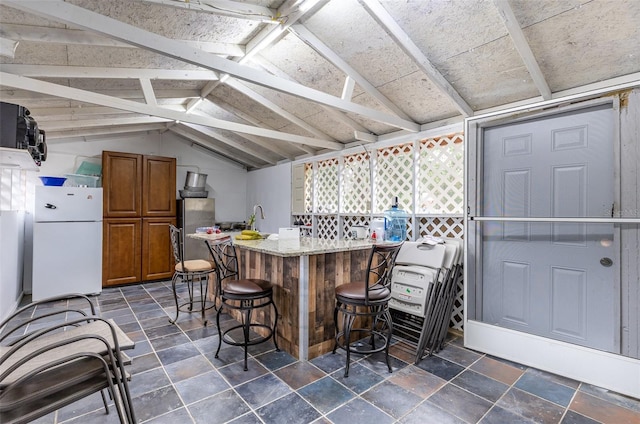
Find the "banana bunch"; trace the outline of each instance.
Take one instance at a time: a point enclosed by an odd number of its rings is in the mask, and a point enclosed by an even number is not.
[[[236,236],[236,239],[241,240],[256,240],[261,239],[263,238],[259,232],[254,230],[243,230],[241,233]]]

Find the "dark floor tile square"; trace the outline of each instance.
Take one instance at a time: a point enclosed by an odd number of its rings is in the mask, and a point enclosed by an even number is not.
[[[176,362],[195,356],[200,355],[200,353],[195,346],[191,343],[187,343],[163,350],[161,350],[156,352],[162,364],[166,366],[172,363]]]
[[[452,384],[447,384],[431,396],[427,401],[432,403],[467,422],[474,423],[478,421],[493,405],[492,403],[471,393],[459,388]]]
[[[136,357],[128,368],[128,371],[133,375],[161,366],[161,364],[154,352],[140,356]]]
[[[509,386],[505,384],[470,370],[466,370],[460,374],[451,381],[453,384],[492,402],[496,402],[509,388]]]
[[[106,414],[104,409],[91,412],[87,414],[78,416],[63,422],[66,424],[83,424],[87,423],[96,424],[120,424],[120,420],[117,413],[113,407],[109,414]]]
[[[322,378],[327,374],[307,362],[297,362],[275,371],[275,374],[295,390]]]
[[[518,414],[539,423],[558,423],[560,420],[564,411],[562,407],[516,388],[512,388],[495,404],[502,408]]]
[[[134,408],[137,420],[141,421],[145,421],[172,411],[181,408],[183,404],[175,390],[172,386],[167,386],[152,392],[149,392],[132,399],[132,403]]]
[[[352,399],[356,395],[332,378],[327,376],[308,385],[298,390],[298,394],[322,413],[325,414]]]
[[[175,387],[186,405],[188,405],[214,395],[230,388],[229,384],[224,379],[217,371],[212,371],[175,383]]]
[[[158,317],[142,320],[139,321],[142,328],[146,330],[147,329],[164,326],[168,324],[170,324],[169,319],[167,316],[162,316]]]
[[[81,399],[58,410],[57,421],[65,421],[96,411],[102,415],[106,415],[104,405],[101,397],[99,393],[95,393],[82,399]],[[117,416],[116,410],[114,405],[107,396],[107,400],[109,407],[109,413]]]
[[[400,424],[466,424],[465,421],[429,402],[424,402],[397,422]]]
[[[587,417],[570,410],[568,410],[562,420],[560,424],[599,424],[600,422]]]
[[[515,367],[487,356],[485,356],[470,366],[471,369],[508,385],[512,385],[525,372],[520,368]]]
[[[189,424],[194,423],[186,408],[183,407],[172,411],[164,415],[154,418],[146,422],[149,424],[173,424],[177,423],[184,424]]]
[[[236,392],[254,409],[256,409],[266,404],[292,392],[291,388],[272,374],[270,373],[257,378],[246,383],[235,387]]]
[[[386,359],[384,352],[379,352],[379,353],[368,355],[358,362],[363,365],[384,377],[388,377],[390,374],[387,364]],[[396,372],[408,366],[408,363],[401,360],[390,355],[389,358],[389,362],[391,366],[392,372]]]
[[[598,421],[606,423],[640,423],[640,412],[633,410],[583,392],[578,391],[575,396],[570,405],[570,409],[580,414]]]
[[[171,334],[150,340],[151,344],[156,351],[158,351],[191,342],[187,336],[181,332],[179,333]]]
[[[256,356],[255,358],[268,369],[272,371],[279,369],[283,367],[291,364],[297,361],[295,357],[284,351],[276,351],[275,350]]]
[[[169,364],[165,366],[165,370],[172,382],[176,383],[176,382],[209,372],[215,369],[203,355],[197,355],[181,361]]]
[[[438,356],[465,367],[469,366],[481,358],[483,355],[474,352],[452,344],[449,344],[436,354]]]
[[[369,424],[374,423],[378,424],[393,423],[394,419],[384,412],[362,399],[356,398],[326,416],[333,422],[336,423],[363,424]]]
[[[256,412],[265,424],[280,424],[284,423],[291,424],[307,424],[320,417],[319,412],[297,394],[292,393],[260,408]]]
[[[152,392],[162,387],[168,386],[172,383],[167,376],[163,368],[159,367],[137,374],[133,376],[129,386],[132,397],[138,396],[148,392]]]
[[[210,323],[206,326],[203,326],[202,321],[198,321],[193,329],[185,329],[185,334],[193,341],[206,338],[213,337],[218,335],[218,331],[216,327]]]
[[[397,419],[404,415],[419,404],[423,399],[407,390],[388,381],[385,381],[362,394],[361,397],[393,417]]]
[[[327,373],[332,373],[337,370],[344,367],[346,363],[346,354],[341,349],[334,354],[331,352],[315,358],[309,361],[314,365]]]
[[[229,424],[263,424],[263,422],[252,412],[245,414],[229,422]]]
[[[153,349],[148,341],[137,341],[133,349],[126,350],[127,355],[133,358],[151,353],[153,353]]]
[[[640,399],[633,398],[602,388],[585,383],[581,383],[579,391],[585,393],[614,404],[640,413]]]
[[[144,331],[149,340],[155,339],[179,333],[182,333],[181,329],[178,327],[169,323],[167,323],[164,325],[146,329]]]
[[[331,374],[332,377],[353,391],[359,394],[369,389],[385,379],[368,368],[355,362],[350,368],[349,377],[344,378],[344,370],[341,369]]]
[[[412,365],[411,365],[395,373],[387,380],[423,398],[427,398],[447,383],[447,382],[439,377]]]
[[[262,365],[252,358],[249,358],[247,365],[248,369],[244,372],[244,362],[240,361],[224,367],[218,368],[218,370],[223,377],[228,381],[231,386],[236,386],[263,375],[269,372]]]
[[[497,406],[494,406],[482,419],[480,422],[482,424],[502,424],[506,423],[513,424],[533,424],[534,422],[528,419],[518,415],[513,412],[504,409]]]
[[[555,382],[543,377],[538,374],[531,373],[527,370],[515,384],[514,386],[522,390],[547,400],[564,407],[568,406],[575,392],[575,389],[566,386]]]
[[[450,380],[464,370],[464,367],[436,356],[428,356],[420,361],[416,366],[447,381]]]
[[[160,306],[156,304],[153,308],[148,309],[150,310],[138,311],[133,312],[140,321],[144,320],[148,320],[153,318],[157,318],[168,319],[169,317],[165,312]]]
[[[207,358],[215,367],[219,368],[235,363],[239,361],[244,361],[244,352],[241,347],[225,345],[223,344],[221,348],[217,358],[215,356],[217,349],[218,342],[216,337],[215,347],[212,351],[204,354]],[[207,338],[207,340],[212,338]]]
[[[246,404],[233,390],[227,390],[207,398],[193,404],[186,406],[197,424],[210,424],[213,422],[223,423],[231,420],[250,411],[249,407]]]

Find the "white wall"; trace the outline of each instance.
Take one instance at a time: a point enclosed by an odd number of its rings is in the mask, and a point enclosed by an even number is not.
[[[246,213],[247,218],[252,214],[254,205],[259,204],[263,206],[265,216],[265,220],[261,220],[259,211],[256,217],[256,228],[263,232],[272,233],[277,233],[280,227],[291,227],[291,163],[286,163],[275,166],[254,171],[248,173],[248,185],[246,201],[247,206]]]
[[[33,173],[30,177],[35,185],[41,184],[37,177],[41,175],[61,176],[68,173],[74,173],[83,160],[90,158],[99,159],[103,150],[173,157],[177,157],[177,171],[176,198],[180,197],[178,192],[184,185],[187,171],[195,171],[207,174],[207,183],[208,197],[216,198],[216,221],[242,221],[246,219],[247,171],[240,166],[210,154],[201,149],[195,149],[173,133],[165,132],[163,135],[157,133],[118,137],[103,137],[85,142],[75,139],[67,141],[57,140],[48,143],[48,158],[42,165],[39,173]]]
[[[0,322],[14,311],[21,300],[22,290],[23,257],[24,233],[24,211],[0,211]]]

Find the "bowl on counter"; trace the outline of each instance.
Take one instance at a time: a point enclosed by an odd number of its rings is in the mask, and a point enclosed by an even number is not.
[[[39,177],[45,186],[62,186],[68,178],[61,177],[43,176],[39,176]]]

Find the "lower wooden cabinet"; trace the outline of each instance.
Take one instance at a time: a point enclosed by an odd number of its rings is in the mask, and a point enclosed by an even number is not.
[[[171,217],[163,218],[122,218],[104,219],[103,224],[103,287],[129,284],[171,278],[174,270],[174,262],[170,239],[169,224],[176,225],[176,218]]]
[[[103,270],[102,268],[103,287],[134,283],[141,281],[141,228],[142,222],[141,218],[113,218],[103,220]]]
[[[176,225],[176,218],[142,218],[142,281],[147,281],[172,278],[174,270],[175,263],[171,246],[169,224]]]

